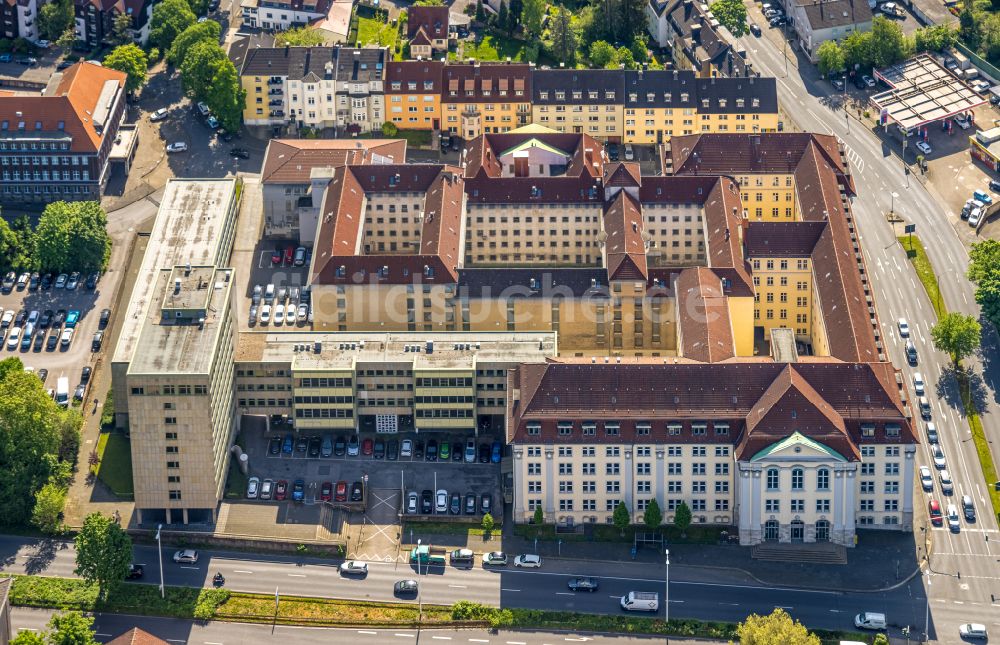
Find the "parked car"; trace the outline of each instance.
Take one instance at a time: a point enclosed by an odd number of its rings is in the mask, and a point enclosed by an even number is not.
[[[248,480],[248,484],[247,491],[246,495],[248,499],[256,499],[259,494],[260,481],[261,481],[259,477],[253,476]]]
[[[130,564],[126,577],[128,579],[141,579],[144,574],[144,569],[143,565],[134,564]]]
[[[915,146],[919,151],[925,155],[930,155],[932,152],[932,148],[927,142],[923,141],[917,141]]]
[[[199,554],[197,550],[189,549],[185,549],[176,551],[173,556],[173,561],[176,563],[197,564],[199,558]]]
[[[325,481],[321,483],[320,492],[320,501],[330,501],[332,497],[333,486],[332,483],[333,482]]]
[[[506,566],[508,562],[508,556],[504,553],[500,551],[485,553],[483,559],[483,566]]]
[[[356,435],[352,435],[348,441],[347,448],[347,456],[358,456],[360,451],[360,446],[359,437]]]
[[[350,501],[355,502],[362,501],[363,497],[363,485],[361,481],[356,481],[351,485]]]
[[[365,438],[362,443],[362,447],[361,451],[363,455],[368,456],[372,455],[374,451],[374,441],[370,438]]]
[[[333,453],[333,439],[332,435],[328,434],[324,434],[321,440],[321,444],[320,453],[323,458],[329,458]]]
[[[421,492],[421,513],[426,514],[431,514],[433,511],[433,491],[426,489]]]
[[[287,491],[288,484],[286,480],[279,480],[276,484],[275,488],[275,492],[274,499],[278,501],[283,501],[286,499]]]
[[[921,466],[919,470],[920,476],[920,480],[923,490],[929,492],[933,491],[933,479],[931,471],[927,466]]]
[[[928,501],[928,510],[931,523],[935,526],[941,526],[943,523],[943,517],[940,504],[935,498]]]
[[[385,441],[381,439],[374,442],[373,457],[376,459],[383,459],[385,456]]]
[[[392,439],[387,442],[386,456],[388,460],[393,461],[398,460],[399,452],[399,441],[396,439]]]
[[[333,454],[336,456],[344,456],[347,450],[347,441],[343,435],[338,435],[335,440],[334,445]]]
[[[305,485],[304,480],[298,479],[293,482],[292,497],[293,501],[300,502],[304,500],[304,495]]]
[[[419,497],[416,491],[409,491],[407,494],[405,510],[406,514],[415,514],[418,512],[419,504]]]
[[[439,454],[439,458],[443,461],[449,461],[451,453],[450,443],[446,441],[442,441],[440,445]]]
[[[578,591],[595,592],[599,587],[599,582],[597,578],[591,577],[577,577],[569,580],[567,586],[570,591]]]
[[[413,441],[410,439],[404,439],[401,443],[400,453],[400,457],[412,457],[413,451]]]
[[[149,118],[151,122],[156,122],[167,119],[169,113],[166,108],[161,108],[151,113]]]
[[[470,515],[475,515],[477,511],[476,496],[475,494],[470,492],[466,494],[465,501],[465,514]]]
[[[448,495],[447,490],[441,489],[436,492],[436,512],[440,514],[445,514],[448,510]]]
[[[437,460],[438,448],[438,443],[435,439],[431,439],[427,441],[425,457],[427,461],[432,462]]]
[[[189,146],[184,142],[175,142],[167,145],[165,150],[169,153],[187,152]]]
[[[515,557],[514,562],[514,567],[525,568],[540,568],[542,562],[540,555],[530,554],[523,554]]]
[[[262,500],[270,500],[272,496],[273,492],[274,484],[273,480],[269,479],[265,479],[261,485],[259,498]]]
[[[101,311],[99,322],[99,329],[103,329],[107,327],[111,313],[111,309],[106,308]]]
[[[269,440],[268,449],[268,453],[271,455],[278,455],[281,451],[281,437],[273,437]]]
[[[284,436],[282,446],[282,452],[285,454],[292,454],[294,449],[294,439],[293,434],[289,433]]]
[[[249,159],[250,153],[246,149],[235,147],[229,150],[229,155],[235,158],[245,159]]]
[[[451,515],[459,515],[461,512],[461,495],[456,492],[451,494],[449,508]]]
[[[334,500],[338,502],[346,502],[348,498],[348,485],[346,481],[341,480],[337,482],[334,495]]]
[[[873,88],[876,84],[875,80],[871,77],[867,75],[862,75],[862,79],[865,84],[868,88]]]

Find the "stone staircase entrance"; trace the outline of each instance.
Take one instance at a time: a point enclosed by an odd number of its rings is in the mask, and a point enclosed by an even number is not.
[[[840,545],[826,542],[803,544],[767,542],[753,546],[751,550],[752,559],[763,561],[820,564],[831,564],[842,565],[847,564],[846,548]]]

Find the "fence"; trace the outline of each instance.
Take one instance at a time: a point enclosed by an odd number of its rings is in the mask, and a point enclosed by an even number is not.
[[[956,43],[955,48],[968,57],[971,62],[979,71],[982,74],[989,77],[995,83],[1000,81],[1000,69],[985,60],[962,43]]]

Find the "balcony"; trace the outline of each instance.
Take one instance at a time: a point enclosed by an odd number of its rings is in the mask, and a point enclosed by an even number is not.
[[[281,106],[285,103],[281,100],[272,100],[267,104],[270,106]]]
[[[282,80],[281,78],[272,77],[268,79],[267,84],[270,85],[281,85],[283,81]]]
[[[268,95],[273,96],[282,96],[283,94],[283,90],[279,88],[275,88],[268,91]]]
[[[272,110],[269,114],[273,117],[283,117],[285,113],[281,110]]]

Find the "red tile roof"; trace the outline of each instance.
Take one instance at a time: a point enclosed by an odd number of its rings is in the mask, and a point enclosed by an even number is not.
[[[484,134],[469,142],[466,149],[465,162],[465,177],[470,178],[482,176],[497,177],[502,176],[503,170],[497,158],[504,152],[533,139],[563,152],[571,157],[564,176],[577,177],[584,175],[591,177],[600,177],[604,175],[603,145],[587,134],[559,133],[514,132],[501,134]]]
[[[107,645],[167,645],[167,642],[137,627],[136,627],[108,642]]]
[[[449,27],[449,6],[429,6],[413,5],[407,9],[407,38],[412,40],[421,29],[425,32],[425,36],[430,39],[438,40],[442,39],[447,40]]]
[[[617,196],[607,205],[604,215],[604,232],[607,236],[604,241],[605,257],[609,280],[636,280],[645,282],[647,278],[647,264],[643,236],[643,220],[641,206],[626,190],[619,190]]]
[[[758,258],[806,258],[811,256],[821,235],[827,226],[827,222],[806,221],[784,222],[758,222],[752,221],[748,224],[745,239],[746,254],[749,259]]]
[[[405,161],[406,143],[404,139],[313,140],[303,139],[272,139],[269,143],[266,151],[261,177],[262,183],[294,184],[305,184],[310,182],[310,171],[314,168],[333,168],[349,164],[363,164],[383,160],[399,163]]]
[[[450,64],[444,67],[442,97],[443,103],[531,103],[531,68],[528,64],[514,63],[476,63],[474,64]]]
[[[693,360],[712,363],[734,358],[736,354],[727,296],[723,293],[720,277],[707,268],[691,268],[681,271],[675,283],[675,308],[677,316],[680,355]]]

